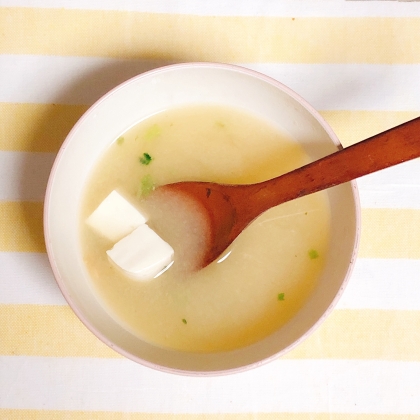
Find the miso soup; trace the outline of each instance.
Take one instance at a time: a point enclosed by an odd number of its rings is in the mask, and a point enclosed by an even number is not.
[[[202,270],[193,271],[187,263],[204,246],[200,241],[199,226],[189,232],[182,223],[189,215],[153,206],[153,190],[161,185],[182,181],[206,181],[238,184],[255,183],[269,179],[308,163],[309,159],[302,147],[272,123],[238,109],[208,105],[199,105],[189,107],[166,110],[141,121],[117,138],[101,157],[87,182],[81,208],[81,237],[84,260],[95,292],[109,313],[128,330],[148,342],[162,347],[191,352],[213,352],[230,350],[249,345],[269,335],[286,323],[296,314],[311,294],[323,269],[329,244],[330,226],[330,213],[327,193],[321,192],[272,208],[254,221],[234,242],[220,258]],[[161,275],[146,282],[131,280],[109,261],[106,252],[114,245],[91,230],[84,221],[113,189],[120,191],[150,215],[149,223],[175,250],[173,265]]]

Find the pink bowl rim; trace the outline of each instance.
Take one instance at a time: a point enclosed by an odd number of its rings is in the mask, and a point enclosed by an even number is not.
[[[351,181],[355,213],[356,228],[355,237],[351,259],[346,274],[336,295],[328,307],[317,321],[309,329],[290,345],[278,352],[261,360],[231,369],[211,371],[196,371],[171,368],[153,363],[132,354],[116,345],[89,322],[67,292],[66,287],[54,258],[54,254],[49,232],[49,221],[50,217],[49,206],[55,175],[59,167],[62,156],[78,128],[94,111],[96,107],[114,95],[117,91],[138,80],[162,73],[179,69],[206,68],[228,70],[254,77],[267,83],[286,93],[306,109],[315,118],[325,131],[338,149],[343,149],[342,144],[330,126],[314,107],[293,90],[275,79],[260,72],[237,65],[212,62],[191,62],[187,63],[172,64],[156,68],[139,74],[118,85],[106,93],[88,108],[72,128],[61,146],[53,164],[48,181],[44,202],[44,213],[43,217],[44,235],[47,253],[54,277],[60,290],[68,304],[84,326],[106,345],[128,359],[147,367],[162,372],[187,376],[204,377],[219,376],[243,372],[259,367],[279,358],[293,349],[312,334],[325,320],[335,308],[349,282],[356,261],[360,243],[361,219],[361,209],[358,189],[356,181]]]

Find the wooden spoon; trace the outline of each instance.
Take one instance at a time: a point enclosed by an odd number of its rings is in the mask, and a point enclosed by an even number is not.
[[[208,219],[210,232],[208,248],[202,261],[202,268],[214,261],[255,218],[272,207],[280,204],[357,178],[420,156],[420,117],[376,135],[356,144],[288,173],[270,180],[256,184],[244,185],[224,185],[206,182],[180,182],[163,186],[158,189],[185,195],[194,200],[202,209]]]

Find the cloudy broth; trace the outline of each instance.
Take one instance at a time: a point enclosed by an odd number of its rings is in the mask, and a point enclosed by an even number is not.
[[[81,239],[84,260],[97,295],[113,316],[131,332],[156,345],[184,351],[203,352],[225,351],[249,345],[267,336],[282,326],[296,314],[313,291],[323,267],[329,244],[330,214],[327,194],[323,192],[301,198],[271,209],[254,221],[234,242],[219,259],[202,270],[194,271],[190,269],[203,246],[200,231],[203,227],[198,217],[193,228],[185,228],[191,220],[181,202],[176,213],[171,205],[166,208],[153,199],[153,188],[169,183],[188,180],[238,184],[255,183],[272,178],[307,163],[309,159],[300,145],[268,122],[238,109],[205,105],[168,110],[155,115],[132,127],[112,144],[99,160],[86,185],[81,210]],[[108,260],[106,252],[114,245],[96,234],[83,222],[112,190],[119,190],[150,215],[149,225],[176,250],[174,264],[160,276],[147,282],[136,281],[126,277]]]

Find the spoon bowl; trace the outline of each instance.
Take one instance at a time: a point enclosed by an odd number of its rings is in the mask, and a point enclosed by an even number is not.
[[[420,117],[376,135],[370,138],[276,178],[256,184],[248,185],[225,185],[203,182],[184,182],[172,184],[161,187],[161,189],[182,195],[199,206],[207,219],[209,235],[208,246],[201,263],[201,267],[205,267],[219,257],[244,229],[257,217],[270,208],[303,196],[335,186],[420,156]]]

